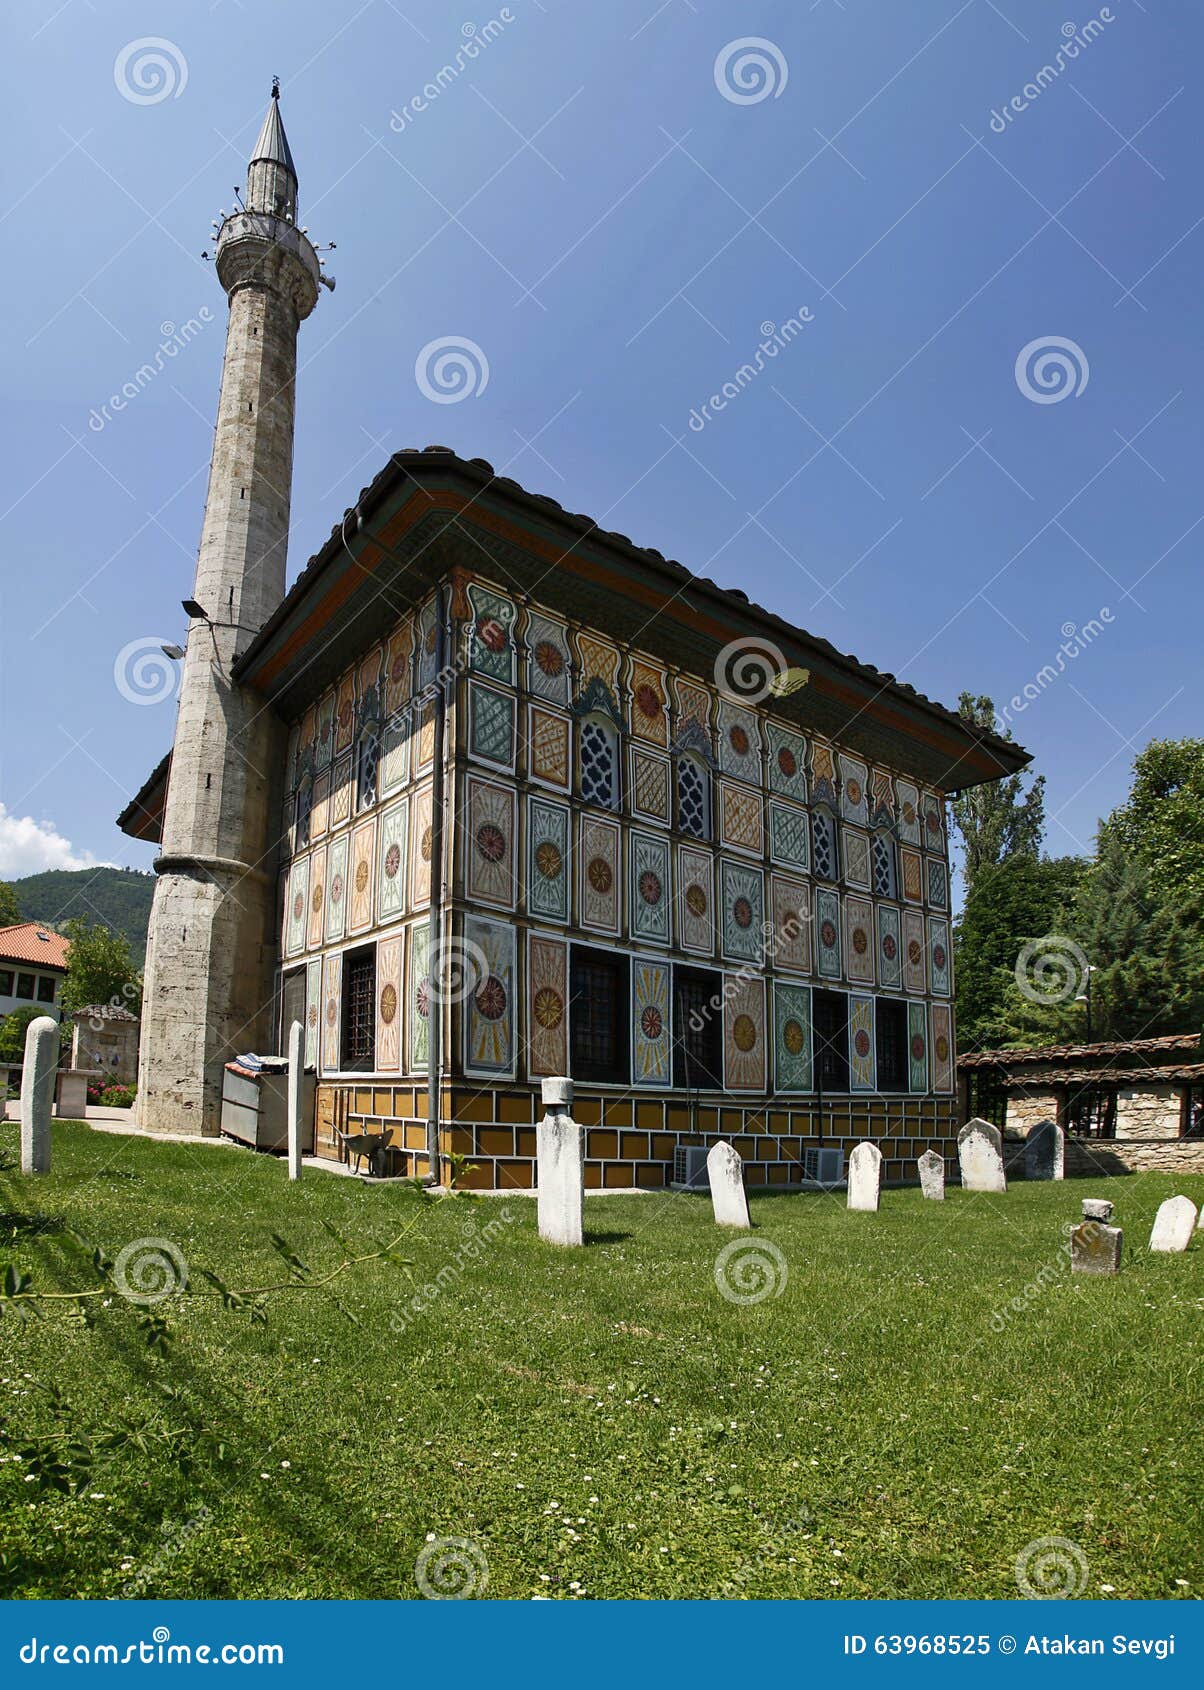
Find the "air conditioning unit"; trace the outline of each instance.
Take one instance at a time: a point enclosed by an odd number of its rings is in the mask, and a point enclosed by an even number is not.
[[[709,1181],[707,1171],[707,1147],[677,1145],[674,1151],[672,1186],[678,1189],[696,1189],[709,1190]]]
[[[804,1148],[804,1175],[806,1180],[825,1186],[837,1186],[844,1178],[844,1152],[838,1148]]]

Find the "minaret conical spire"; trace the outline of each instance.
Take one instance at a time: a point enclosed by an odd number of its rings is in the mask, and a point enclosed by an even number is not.
[[[281,116],[279,79],[274,77],[269,105],[248,166],[246,197],[246,209],[295,218],[298,182],[297,172]]]

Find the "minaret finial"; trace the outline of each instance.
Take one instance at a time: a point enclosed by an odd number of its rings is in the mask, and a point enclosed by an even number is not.
[[[279,76],[273,75],[272,82],[271,96],[273,100],[279,100],[280,96],[280,81]]]

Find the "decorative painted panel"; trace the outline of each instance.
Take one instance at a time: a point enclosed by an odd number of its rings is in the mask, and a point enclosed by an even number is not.
[[[378,921],[382,923],[392,921],[404,913],[406,908],[406,881],[408,833],[407,824],[408,801],[404,798],[382,813],[380,820],[379,861],[378,868]]]
[[[322,1018],[321,999],[321,976],[322,964],[318,958],[307,963],[306,976],[306,1004],[304,1065],[308,1069],[317,1069]]]
[[[417,620],[417,636],[416,689],[420,693],[433,684],[438,672],[437,649],[437,600],[433,595],[420,609]]]
[[[877,908],[878,952],[878,968],[879,980],[883,987],[899,989],[902,984],[902,952],[899,910],[892,906],[879,904]]]
[[[333,692],[326,695],[320,702],[317,708],[312,746],[313,765],[316,770],[324,770],[330,766],[333,754],[335,697]],[[302,739],[304,744],[305,736],[303,732]]]
[[[902,779],[896,779],[896,788],[898,803],[897,827],[900,839],[910,844],[919,844],[921,838],[919,812],[919,793],[916,785]]]
[[[762,978],[748,978],[738,975],[727,975],[724,984],[724,1047],[725,1083],[727,1090],[760,1092],[766,1090],[766,1068],[765,983]]]
[[[758,869],[728,860],[720,860],[723,955],[734,960],[761,962],[763,951],[764,894],[763,873]]]
[[[861,984],[874,984],[874,941],[873,908],[870,900],[849,895],[845,901],[846,933],[846,967],[849,980]]]
[[[288,918],[285,942],[285,953],[289,956],[297,955],[304,948],[307,922],[310,866],[309,857],[295,861],[290,872]]]
[[[409,966],[406,978],[408,986],[408,1072],[421,1072],[427,1068],[429,1049],[429,1019],[431,1004],[431,989],[428,969],[429,947],[429,926],[425,920],[412,926],[409,931]]]
[[[583,927],[614,934],[619,931],[620,911],[620,831],[617,823],[583,816],[578,818],[579,836],[578,920]]]
[[[531,780],[563,790],[568,790],[570,777],[570,719],[531,704],[528,715],[529,731],[529,772]]]
[[[806,883],[778,875],[771,875],[771,910],[772,932],[767,941],[768,960],[777,968],[806,973],[811,969],[810,889]]]
[[[644,818],[668,824],[670,817],[670,764],[668,759],[656,753],[633,747],[631,753],[632,772],[631,789],[631,805],[633,813]]]
[[[355,732],[355,687],[354,674],[348,671],[339,682],[335,697],[334,720],[334,752],[336,756],[350,746]]]
[[[360,824],[353,830],[351,840],[350,899],[348,931],[354,933],[363,931],[372,924],[373,904],[375,820],[371,819]]]
[[[924,843],[930,851],[944,852],[944,809],[943,802],[937,794],[932,792],[925,792],[922,797],[921,806]]]
[[[852,827],[846,826],[841,831],[844,861],[844,878],[849,885],[860,889],[869,890],[871,882],[870,854],[868,836]]]
[[[811,797],[813,803],[825,803],[835,809],[837,803],[835,758],[831,747],[813,738],[810,750],[811,774]]]
[[[895,814],[894,792],[891,777],[886,771],[874,770],[871,774],[871,798],[870,802],[871,824],[876,827],[880,826],[893,827]]]
[[[934,995],[948,997],[951,991],[951,974],[948,923],[942,919],[928,918],[928,949],[931,990]]]
[[[340,1065],[342,953],[324,958],[323,1024],[322,1029],[322,1069],[328,1073],[336,1071]]]
[[[948,910],[948,875],[945,863],[941,860],[931,857],[926,859],[927,883],[927,901],[931,907],[941,910]]]
[[[344,832],[330,844],[328,858],[328,887],[325,916],[325,938],[327,942],[341,940],[345,934],[347,902],[347,868],[350,838]]]
[[[671,1061],[672,1049],[670,995],[670,974],[669,965],[635,956],[632,960],[632,1084],[637,1087],[667,1088],[671,1083]]]
[[[613,696],[617,694],[620,655],[616,647],[609,642],[581,631],[576,634],[576,645],[579,659],[578,694],[585,692],[593,681],[600,681]]]
[[[679,730],[686,722],[692,722],[702,729],[710,743],[710,695],[706,687],[679,676],[672,684],[677,706],[677,722]]]
[[[315,839],[326,832],[329,820],[331,775],[328,769],[314,777],[312,786],[310,820],[310,838]]]
[[[808,987],[776,982],[774,986],[775,1032],[775,1064],[776,1090],[786,1093],[804,1093],[812,1090],[811,992]]]
[[[921,903],[923,894],[922,861],[920,852],[907,847],[901,847],[899,852],[902,881],[902,893],[906,902]]]
[[[909,1090],[914,1093],[925,1093],[928,1088],[927,1015],[926,1004],[919,1002],[908,1003],[908,1030]]]
[[[631,856],[630,887],[630,930],[634,937],[668,944],[670,936],[670,843],[661,836],[648,834],[632,829],[629,840]]]
[[[562,1075],[567,1072],[568,946],[562,941],[530,936],[527,943],[527,959],[529,1022],[527,1053],[528,1071],[531,1077]]]
[[[399,933],[380,942],[377,948],[376,975],[377,1009],[375,1068],[383,1072],[398,1072],[401,1065],[402,967],[404,934]]]
[[[469,1073],[506,1077],[513,1077],[515,1064],[516,964],[516,933],[512,925],[468,915],[464,920],[465,948],[476,946],[485,957],[488,971],[465,1002],[462,1010],[465,1032],[465,1070]]]
[[[514,769],[515,700],[510,696],[473,680],[469,685],[468,755],[475,760],[486,762],[501,768]]]
[[[410,904],[412,909],[419,909],[429,904],[431,892],[431,874],[433,841],[432,818],[432,789],[427,786],[412,796],[410,823]]]
[[[760,858],[764,851],[762,801],[760,792],[719,781],[720,842],[724,845],[748,851]]]
[[[434,757],[437,704],[436,698],[433,694],[412,706],[412,742],[415,774],[432,766]]]
[[[874,1091],[875,1085],[874,998],[855,994],[849,996],[849,1066],[850,1090],[854,1092]]]
[[[411,619],[407,617],[391,636],[387,646],[384,698],[384,709],[386,714],[391,714],[407,704],[411,696],[413,643],[414,637]]]
[[[569,810],[565,805],[532,797],[527,800],[527,846],[528,858],[526,884],[527,910],[533,916],[567,922],[569,918]]]
[[[662,670],[643,660],[632,657],[630,667],[629,689],[630,695],[630,725],[633,736],[663,747],[668,746],[668,725],[666,679]]]
[[[482,902],[499,908],[512,909],[515,903],[517,864],[514,790],[471,777],[465,783],[464,873],[466,896],[470,902]]]
[[[926,973],[923,917],[917,912],[905,909],[903,918],[904,986],[909,993],[923,994],[926,989]]]
[[[388,795],[403,786],[408,778],[409,766],[412,716],[407,709],[388,720],[382,732],[378,776],[381,794]]]
[[[351,777],[352,761],[350,756],[344,756],[337,761],[333,769],[330,804],[330,826],[333,830],[348,821],[351,808]]]
[[[713,868],[710,853],[679,845],[676,906],[678,944],[683,950],[710,955],[714,951],[713,898]]]
[[[723,772],[759,787],[762,781],[760,724],[757,715],[727,701],[720,701],[718,715],[718,745],[720,766]]]
[[[769,806],[770,854],[772,861],[806,872],[810,872],[810,842],[809,819],[806,812],[771,799]]]
[[[306,944],[309,950],[321,949],[323,931],[327,851],[324,845],[314,850],[311,856],[311,867],[309,899],[308,930]]]
[[[469,668],[508,685],[515,685],[514,625],[516,612],[514,603],[481,582],[473,582],[467,590],[472,616],[467,635]]]
[[[802,735],[770,722],[767,727],[768,747],[768,782],[771,789],[805,804],[807,797],[805,740]]]
[[[931,1050],[933,1077],[932,1086],[934,1091],[948,1093],[953,1091],[952,1030],[951,1010],[949,1006],[933,1004],[931,1008]]]
[[[552,703],[566,705],[570,696],[570,660],[565,630],[561,624],[547,617],[531,613],[525,637],[528,654],[528,690],[535,696]]]
[[[817,888],[815,892],[814,917],[814,934],[817,972],[826,979],[839,979],[841,974],[840,905],[838,893],[828,888]]]
[[[841,816],[847,821],[864,827],[868,825],[868,796],[867,792],[868,770],[866,764],[841,752],[838,757],[841,782]]]

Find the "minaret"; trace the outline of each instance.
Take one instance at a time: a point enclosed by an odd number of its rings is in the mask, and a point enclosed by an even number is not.
[[[139,1067],[138,1121],[145,1130],[214,1136],[219,1132],[223,1064],[240,1051],[269,1049],[276,934],[277,824],[281,809],[282,729],[262,699],[231,682],[232,665],[284,595],[292,471],[297,333],[317,301],[321,272],[315,249],[297,224],[297,175],[280,114],[277,83],[248,169],[244,204],[222,220],[215,253],[217,274],[229,301],[229,318],[208,489],[193,595],[195,606],[185,656],[148,943]]]

